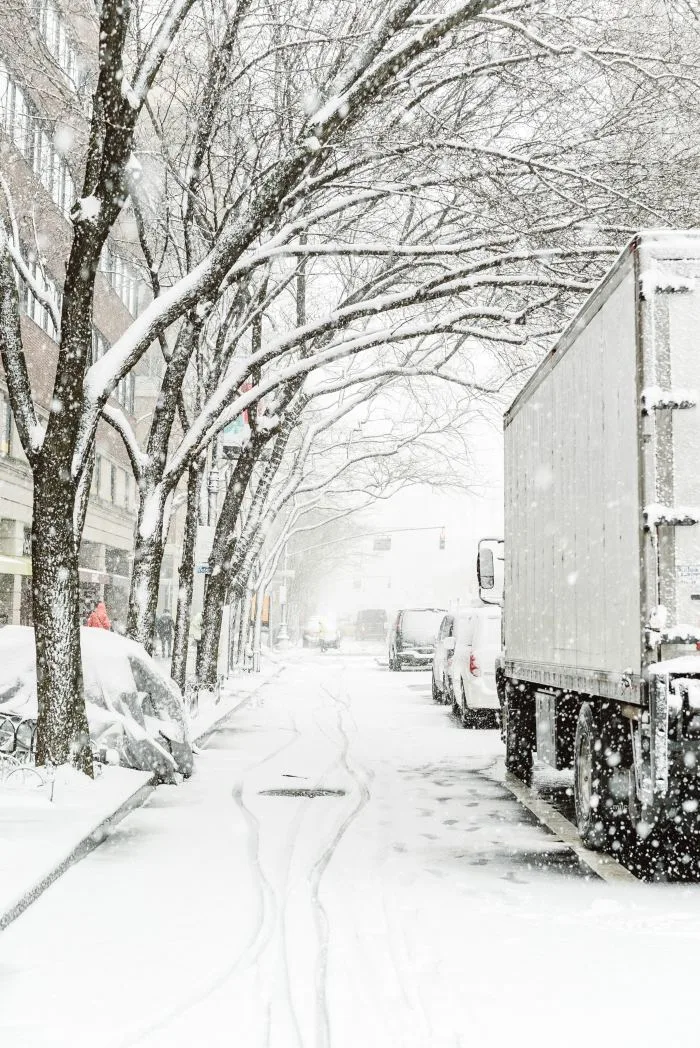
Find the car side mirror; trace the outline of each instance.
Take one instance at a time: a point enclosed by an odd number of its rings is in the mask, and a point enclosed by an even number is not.
[[[444,648],[446,652],[454,652],[455,648],[455,637],[447,637],[444,642]]]

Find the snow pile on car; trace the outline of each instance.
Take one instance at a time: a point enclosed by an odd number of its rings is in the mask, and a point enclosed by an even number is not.
[[[140,644],[105,630],[81,628],[82,663],[87,712],[92,744],[100,750],[115,751],[122,766],[156,772],[165,781],[172,781],[175,771],[189,777],[193,768],[193,757],[184,705],[180,691],[175,682],[164,674]],[[0,630],[0,713],[18,718],[35,720],[37,715],[36,671],[34,629],[22,626],[7,626]]]

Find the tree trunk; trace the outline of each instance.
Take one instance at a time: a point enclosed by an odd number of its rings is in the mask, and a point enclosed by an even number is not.
[[[151,490],[148,495],[142,497],[139,509],[134,551],[134,565],[131,579],[127,623],[127,635],[142,644],[148,653],[152,655],[162,561],[164,549],[163,536],[163,525],[165,500],[160,490]]]
[[[238,647],[240,628],[242,613],[242,602],[239,597],[235,597],[233,605],[234,613],[233,624],[229,640],[228,665],[229,673],[236,664],[236,655]]]
[[[193,594],[195,549],[199,507],[199,496],[203,472],[202,469],[204,458],[190,467],[188,478],[187,505],[182,552],[178,578],[178,594],[177,611],[171,667],[171,675],[184,693],[188,650],[190,615]]]
[[[216,687],[218,655],[222,619],[228,587],[228,577],[222,570],[209,576],[206,591],[202,615],[202,637],[198,648],[197,667],[197,678],[200,687],[212,690]]]
[[[254,667],[257,672],[260,668],[261,646],[261,639],[263,608],[266,588],[267,584],[267,578],[260,582],[256,591],[256,604],[252,643],[254,660]]]
[[[51,466],[42,463],[35,469],[34,484],[32,548],[33,608],[36,648],[38,710],[36,752],[36,764],[56,766],[69,763],[89,775],[93,774],[89,732],[83,689],[80,635],[80,605],[78,556],[73,527],[73,516],[76,494],[71,480],[62,480]]]
[[[212,572],[208,579],[202,612],[202,639],[199,645],[197,663],[197,677],[201,687],[214,689],[216,682],[221,620],[229,583],[229,572],[226,568],[234,549],[233,535],[245,494],[263,444],[253,440],[243,451],[229,480],[226,493],[214,534],[209,563]]]
[[[246,586],[241,602],[242,606],[240,630],[238,642],[237,659],[237,665],[241,666],[245,666],[245,651],[249,636],[250,630],[250,617],[252,602],[252,591]]]

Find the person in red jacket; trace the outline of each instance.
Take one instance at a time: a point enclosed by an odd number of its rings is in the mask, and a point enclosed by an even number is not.
[[[89,616],[86,625],[89,627],[99,628],[111,630],[111,625],[104,602],[99,602]]]

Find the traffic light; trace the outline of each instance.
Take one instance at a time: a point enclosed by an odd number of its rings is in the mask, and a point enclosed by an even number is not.
[[[444,527],[440,529],[439,544],[439,550],[445,550],[446,538],[445,529]]]

